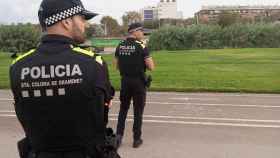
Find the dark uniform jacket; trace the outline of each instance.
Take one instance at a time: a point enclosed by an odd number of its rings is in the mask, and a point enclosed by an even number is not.
[[[134,38],[130,38],[130,37],[120,43],[116,50],[115,55],[115,56],[118,60],[118,64],[121,76],[124,77],[142,77],[144,74],[146,70],[145,61],[145,59],[150,57],[149,54],[148,48],[145,46],[143,42],[139,41]]]
[[[101,57],[96,57],[93,52],[76,47],[74,42],[69,38],[57,35],[47,35],[42,38],[42,42],[37,49],[32,50],[14,60],[10,70],[11,89],[14,95],[15,105],[15,110],[18,118],[23,127],[28,140],[35,151],[60,151],[81,149],[86,147],[104,143],[104,101],[109,100],[111,97],[108,91],[108,85]]]

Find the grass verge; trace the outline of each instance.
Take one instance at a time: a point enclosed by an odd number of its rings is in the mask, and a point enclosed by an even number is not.
[[[264,93],[280,93],[280,49],[276,48],[270,49],[230,49],[208,50],[196,50],[174,51],[163,51],[153,52],[152,55],[156,63],[156,70],[152,72],[153,80],[151,90],[156,91],[168,91],[191,92],[241,92]],[[0,88],[9,88],[8,74],[9,64],[11,61],[8,54],[0,53]],[[112,64],[113,54],[111,55],[103,55],[109,66],[111,79],[114,86],[119,90],[120,84],[120,80],[119,73],[114,69]]]

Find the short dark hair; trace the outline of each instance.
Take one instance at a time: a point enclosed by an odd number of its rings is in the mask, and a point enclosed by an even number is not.
[[[142,24],[137,22],[138,23],[134,23],[130,24],[128,28],[128,32],[131,33],[135,31],[142,30],[143,30],[143,25]]]

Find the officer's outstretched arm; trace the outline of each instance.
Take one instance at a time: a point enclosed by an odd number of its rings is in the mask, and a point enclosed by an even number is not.
[[[144,44],[140,43],[141,47],[142,47],[142,51],[144,59],[145,64],[147,69],[151,71],[153,71],[155,67],[154,61],[153,60],[151,56],[150,57],[150,52],[149,50]]]
[[[105,105],[109,107],[113,106],[112,105],[112,99],[113,99],[115,94],[115,90],[110,81],[110,77],[107,63],[104,61],[102,66],[104,70],[106,78],[105,81],[106,79],[106,95],[107,93],[105,100]]]
[[[154,61],[153,61],[152,57],[149,57],[145,59],[145,64],[148,70],[153,71],[155,67]]]

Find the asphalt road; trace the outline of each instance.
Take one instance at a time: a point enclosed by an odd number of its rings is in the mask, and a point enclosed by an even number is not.
[[[280,95],[260,94],[240,94],[208,93],[160,93],[153,92],[148,93],[147,104],[145,109],[143,131],[144,145],[137,149],[132,148],[132,122],[133,116],[131,112],[128,117],[124,141],[119,151],[123,158],[280,158]],[[10,158],[17,158],[16,141],[24,136],[20,126],[17,121],[12,104],[12,98],[9,91],[0,91],[0,153],[1,157]],[[115,129],[119,104],[117,96],[110,113],[110,125]]]

